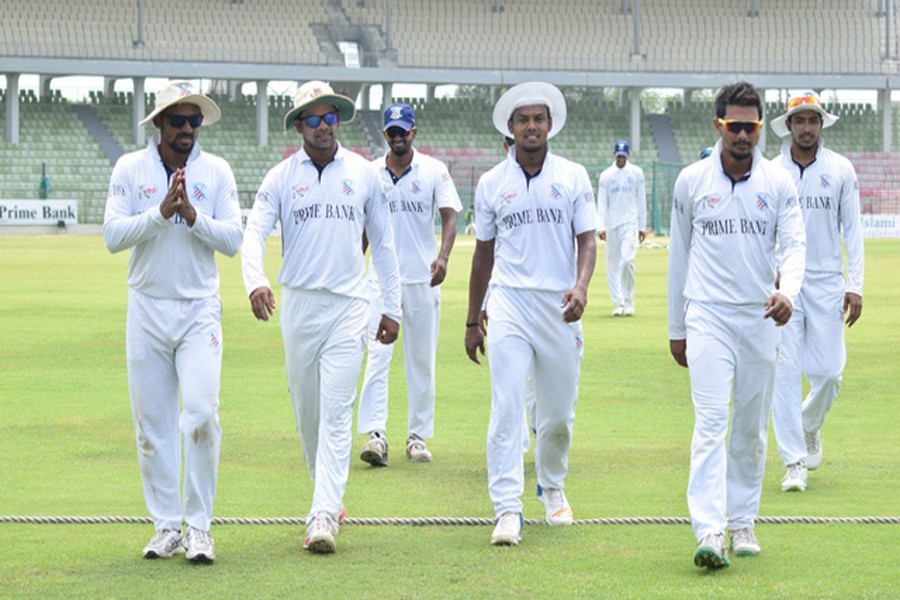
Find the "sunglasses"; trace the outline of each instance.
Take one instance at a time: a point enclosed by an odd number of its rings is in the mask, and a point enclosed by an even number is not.
[[[302,121],[306,126],[312,129],[318,128],[321,122],[324,121],[327,126],[333,126],[337,124],[339,120],[339,115],[335,112],[320,115],[315,115],[303,118],[298,117],[298,120]]]
[[[742,131],[748,134],[753,134],[759,131],[763,125],[763,121],[728,120],[719,118],[718,120],[719,124],[732,134],[738,134]]]
[[[189,123],[192,129],[196,129],[201,126],[203,119],[202,113],[198,113],[190,116],[180,115],[163,115],[171,127],[178,129],[184,128],[185,123]]]
[[[410,136],[412,130],[406,130],[401,127],[392,127],[384,131],[385,136],[389,139],[396,137],[406,138]]]
[[[788,103],[788,109],[790,110],[802,105],[807,104],[819,107],[821,107],[821,102],[816,96],[809,95],[795,97],[790,99]]]

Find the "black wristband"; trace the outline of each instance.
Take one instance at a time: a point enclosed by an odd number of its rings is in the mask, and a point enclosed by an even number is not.
[[[480,324],[477,322],[470,322],[466,323],[466,328],[478,327]]]

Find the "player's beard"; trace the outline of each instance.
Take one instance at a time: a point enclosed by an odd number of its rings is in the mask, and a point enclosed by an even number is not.
[[[185,136],[179,135],[173,140],[166,143],[172,151],[178,154],[188,155],[192,152],[195,142],[194,136]],[[190,142],[186,145],[179,143],[179,139],[182,139],[190,137]]]

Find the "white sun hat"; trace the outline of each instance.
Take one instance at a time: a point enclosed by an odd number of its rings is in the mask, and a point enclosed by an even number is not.
[[[197,91],[193,83],[183,80],[171,80],[157,92],[154,110],[138,124],[142,126],[150,122],[169,107],[178,104],[193,104],[199,107],[203,116],[203,125],[207,126],[219,121],[222,112],[214,101]]]
[[[789,99],[787,105],[787,111],[782,115],[776,118],[771,121],[771,126],[774,132],[780,137],[785,137],[789,135],[790,131],[787,125],[787,119],[794,114],[803,111],[811,111],[816,112],[822,117],[822,129],[830,127],[840,118],[825,111],[818,95],[812,91],[805,91],[798,94],[792,95]]]
[[[355,103],[348,97],[334,92],[330,85],[324,82],[313,80],[305,83],[298,88],[295,94],[293,108],[285,115],[284,126],[285,130],[291,129],[295,120],[304,110],[324,104],[330,104],[336,107],[341,123],[350,123],[355,117]]]
[[[544,105],[548,107],[553,122],[553,126],[547,137],[551,138],[561,131],[566,122],[567,108],[565,99],[560,90],[551,84],[543,82],[527,82],[516,85],[503,94],[494,107],[493,116],[493,123],[496,129],[504,136],[510,136],[508,122],[516,109],[526,106],[537,105]]]

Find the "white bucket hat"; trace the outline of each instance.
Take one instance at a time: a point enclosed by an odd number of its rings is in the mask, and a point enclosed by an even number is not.
[[[548,135],[549,139],[561,131],[566,122],[567,110],[565,98],[558,88],[551,84],[543,82],[528,82],[519,84],[511,88],[499,99],[494,108],[493,115],[493,123],[496,129],[504,136],[509,136],[508,122],[516,109],[526,106],[537,105],[544,105],[548,107],[554,125]]]
[[[806,91],[793,95],[789,98],[787,105],[787,111],[782,115],[776,118],[771,121],[771,126],[774,132],[780,137],[785,137],[791,134],[787,124],[787,119],[794,114],[803,111],[812,111],[817,113],[822,117],[822,129],[830,127],[839,119],[839,117],[826,112],[823,107],[819,97],[814,91]]]
[[[157,92],[154,110],[138,124],[142,126],[150,122],[169,107],[178,104],[193,104],[199,107],[203,116],[203,126],[211,125],[220,119],[221,111],[213,100],[196,91],[194,84],[188,81],[180,80],[172,80]]]
[[[295,93],[293,108],[285,115],[284,122],[285,131],[291,129],[298,115],[307,109],[324,104],[330,104],[336,107],[341,123],[351,123],[355,115],[355,104],[349,97],[335,93],[329,84],[315,80],[302,84]]]

